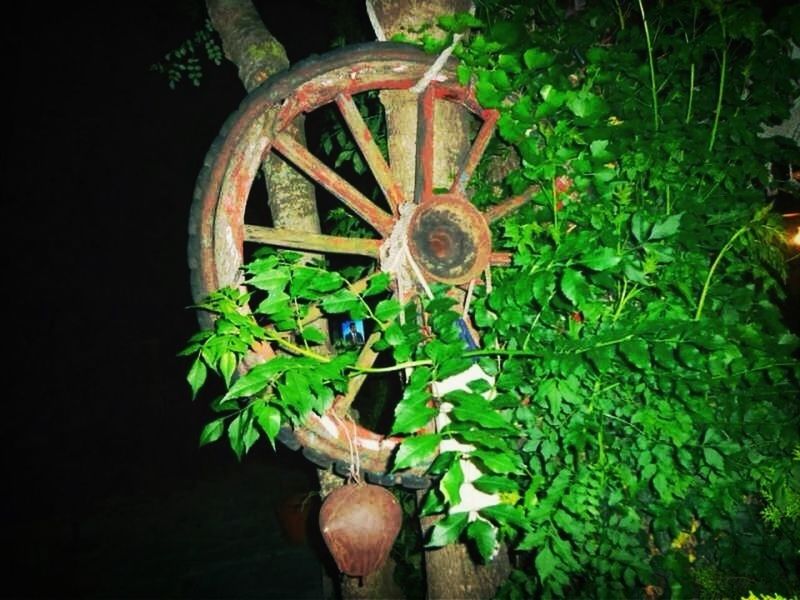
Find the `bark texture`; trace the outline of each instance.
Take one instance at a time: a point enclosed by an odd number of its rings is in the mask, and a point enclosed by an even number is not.
[[[386,110],[389,154],[392,171],[401,186],[407,201],[413,199],[417,125],[417,95],[406,91],[383,91],[380,96]],[[450,103],[437,102],[434,115],[434,187],[439,188],[449,187],[455,176],[455,171],[469,147],[469,137],[471,118],[466,110]],[[456,12],[465,12],[471,9],[473,3],[469,0],[372,0],[374,13],[387,39],[401,33],[412,39],[419,36],[418,31],[426,25],[435,24],[439,16]]]
[[[249,0],[207,0],[208,13],[214,27],[221,37],[225,56],[237,66],[240,78],[249,93],[273,74],[282,71],[290,66],[284,47],[266,29],[260,16],[253,5]]]
[[[270,33],[250,0],[207,0],[207,7],[212,24],[221,37],[225,56],[237,66],[240,78],[249,93],[269,77],[288,68],[289,61],[284,48]],[[274,227],[318,234],[321,230],[313,185],[293,167],[271,152],[262,166],[265,177],[269,205]],[[393,580],[394,564],[390,559],[379,571],[361,581],[343,576],[340,585],[340,596],[345,599],[371,598],[402,599],[403,595]],[[323,497],[344,483],[342,479],[327,471],[319,470],[318,474]],[[298,118],[293,123],[289,132],[296,140],[305,145],[303,118]],[[327,333],[327,323],[318,321],[317,326]],[[331,582],[327,577],[323,577],[323,585],[329,589]]]
[[[494,598],[497,589],[509,575],[511,570],[506,547],[502,547],[497,557],[488,565],[475,565],[464,544],[453,544],[425,552],[427,595],[428,600],[452,599],[457,598],[463,600]],[[416,148],[417,118],[417,95],[407,91],[383,91],[380,96],[386,111],[391,169],[398,180],[407,200],[413,198]],[[473,120],[466,109],[451,103],[437,102],[434,111],[434,188],[449,188],[470,146],[470,130]],[[426,24],[435,23],[439,15],[468,11],[472,8],[471,0],[373,0],[374,13],[387,38],[399,33],[412,37]],[[421,520],[422,533],[426,538],[438,518],[425,518]]]
[[[249,93],[272,75],[285,70],[289,67],[289,61],[283,45],[270,34],[250,0],[207,0],[207,8],[212,24],[221,37],[225,56],[237,66],[240,78]],[[267,185],[268,203],[272,215],[274,226],[317,233],[321,231],[313,185],[300,173],[274,154],[270,154],[263,167]],[[293,123],[290,134],[300,142],[305,143],[303,120],[299,118]]]

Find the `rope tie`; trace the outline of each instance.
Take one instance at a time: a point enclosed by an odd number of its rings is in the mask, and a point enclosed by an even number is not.
[[[464,36],[464,33],[455,33],[450,45],[444,49],[414,86],[409,88],[411,92],[418,94],[424,91],[433,80],[438,76],[457,45]],[[386,41],[387,37],[376,15],[372,0],[366,0],[366,9],[369,20],[372,26],[378,41]],[[475,7],[473,3],[469,11],[473,16],[475,13]]]
[[[399,217],[390,234],[380,248],[380,267],[382,271],[394,276],[397,283],[398,296],[403,300],[407,297],[408,291],[412,289],[415,278],[428,297],[432,299],[433,294],[421,270],[414,260],[408,247],[407,231],[416,206],[412,203],[406,202],[399,206]]]
[[[350,455],[350,463],[348,471],[348,479],[357,484],[362,484],[360,472],[360,454],[354,440],[357,436],[356,422],[347,414],[347,419],[352,423],[353,435],[351,436],[347,429],[346,423],[337,415],[334,414],[335,419],[340,423],[347,439]]]

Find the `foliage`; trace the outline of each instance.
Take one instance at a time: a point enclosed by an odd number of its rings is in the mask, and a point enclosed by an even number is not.
[[[201,57],[218,66],[220,65],[223,57],[221,45],[210,20],[207,19],[202,27],[175,49],[165,54],[162,60],[149,67],[158,74],[166,76],[170,89],[175,89],[185,76],[196,88],[200,85],[203,73]],[[203,49],[204,55],[200,54]]]
[[[797,600],[797,596],[795,595],[790,598],[787,598],[779,594],[761,594],[757,595],[751,592],[747,596],[742,598],[742,600]]]
[[[514,253],[513,266],[492,272],[492,289],[479,288],[470,314],[484,347],[470,350],[446,286],[433,286],[434,296],[402,306],[388,296],[388,276],[372,273],[361,288],[319,263],[303,264],[298,254],[264,252],[246,268],[245,290],[221,289],[199,307],[217,314],[213,330],[196,334],[185,352],[195,357],[188,379],[196,395],[210,367],[224,378],[229,390],[211,406],[222,414],[202,431],[202,444],[227,436],[239,456],[263,434],[273,443],[280,427],[326,409],[352,375],[378,370],[357,366],[354,352],[329,355],[320,350],[325,336],[311,324],[319,313],[364,318],[379,339],[372,348],[391,354],[395,371],[415,367],[396,409],[392,433],[407,435],[395,458],[395,469],[428,464],[437,481],[421,507],[424,514],[444,513],[427,544],[433,547],[466,538],[486,560],[506,541],[518,567],[501,593],[504,598],[660,595],[727,597],[796,591],[799,535],[796,508],[800,485],[797,460],[800,376],[797,337],[785,330],[777,304],[783,295],[782,231],[765,198],[770,159],[798,160],[797,149],[758,136],[761,126],[787,117],[800,69],[789,57],[785,27],[798,13],[786,13],[771,30],[753,4],[743,3],[679,3],[599,3],[566,18],[549,2],[532,8],[484,4],[496,20],[470,18],[466,26],[478,29],[457,50],[461,82],[474,84],[480,103],[500,110],[499,141],[519,154],[521,164],[502,181],[503,190],[515,194],[536,185],[531,204],[503,222],[494,242]],[[477,367],[487,374],[462,389],[432,398],[431,384]],[[235,375],[250,347],[265,342],[286,353]],[[434,434],[416,432],[444,409],[450,422]],[[488,203],[498,194],[479,185],[474,196]],[[465,25],[456,17],[440,24],[454,33]]]

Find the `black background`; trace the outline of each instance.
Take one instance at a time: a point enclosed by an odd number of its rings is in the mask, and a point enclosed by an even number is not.
[[[3,101],[5,120],[2,160],[3,204],[5,373],[7,382],[0,419],[3,435],[2,531],[7,547],[0,593],[6,597],[133,596],[152,597],[242,595],[247,587],[221,592],[158,580],[150,587],[112,578],[137,578],[135,564],[121,575],[99,574],[106,566],[83,564],[81,557],[102,555],[96,515],[115,511],[122,497],[139,503],[139,511],[159,512],[158,499],[231,473],[248,473],[268,494],[286,481],[267,481],[275,464],[307,474],[308,464],[284,448],[277,456],[263,443],[240,466],[225,442],[198,449],[198,435],[208,416],[208,394],[192,404],[185,376],[190,360],[176,356],[197,326],[191,303],[186,251],[188,216],[195,180],[207,150],[226,118],[246,95],[233,66],[226,61],[219,68],[206,63],[200,88],[185,82],[170,91],[166,79],[149,68],[200,28],[206,16],[203,2],[146,0],[134,3],[59,3],[43,7],[33,3],[3,21]],[[273,34],[285,45],[291,62],[328,50],[337,34],[369,31],[362,3],[348,12],[341,2],[262,2],[261,13]],[[130,522],[111,547],[124,548],[138,525]],[[146,557],[120,551],[112,569]],[[141,527],[160,528],[156,520]],[[320,583],[311,571],[312,588]]]

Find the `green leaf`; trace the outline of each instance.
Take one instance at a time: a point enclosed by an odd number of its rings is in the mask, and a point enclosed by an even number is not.
[[[228,436],[231,448],[240,461],[245,451],[244,428],[245,413],[239,413],[230,423],[228,429]]]
[[[688,367],[692,369],[701,370],[705,367],[705,356],[696,346],[686,343],[678,345],[678,355],[681,361]]]
[[[451,505],[457,505],[460,501],[460,489],[464,481],[464,477],[459,460],[455,460],[450,468],[442,477],[439,484],[439,488],[443,495],[445,501]]]
[[[264,390],[275,373],[271,360],[253,368],[244,375],[237,379],[225,395],[223,401],[241,397],[246,397],[254,395]]]
[[[659,473],[654,476],[652,481],[653,485],[659,494],[662,500],[668,501],[672,500],[673,495],[672,494],[666,478],[663,473]]]
[[[322,306],[323,310],[329,313],[336,314],[350,311],[358,305],[360,301],[356,295],[347,289],[340,289],[334,293],[325,297],[322,302]]]
[[[415,432],[431,422],[438,412],[436,408],[427,405],[430,395],[425,389],[420,389],[411,391],[406,387],[403,399],[396,405],[394,413],[395,417],[392,427],[392,434],[403,434]]]
[[[382,272],[370,277],[368,281],[368,286],[362,294],[363,297],[367,297],[381,293],[388,290],[391,282],[391,276],[387,273]]]
[[[616,354],[614,346],[602,346],[600,347],[593,348],[587,351],[587,356],[594,365],[599,373],[606,373],[611,367],[615,358]]]
[[[530,48],[523,53],[523,60],[528,69],[533,70],[544,68],[552,64],[555,59],[553,55],[538,48]]]
[[[490,81],[484,79],[477,82],[475,86],[476,96],[480,104],[487,108],[495,108],[500,106],[505,98],[505,94],[497,89]]]
[[[589,294],[589,286],[581,272],[568,268],[564,270],[561,281],[561,290],[564,294],[575,306],[580,307],[584,304]]]
[[[499,524],[510,525],[521,530],[530,530],[530,522],[525,516],[521,507],[508,505],[510,504],[499,503],[499,504],[481,509],[480,514],[485,517],[489,518]]]
[[[290,279],[287,268],[275,268],[275,269],[263,272],[260,272],[247,280],[247,284],[270,293],[271,294],[281,292]]]
[[[504,91],[508,91],[511,87],[511,83],[508,76],[506,72],[502,70],[494,70],[491,74],[491,79],[493,84],[499,89]]]
[[[467,537],[475,542],[478,551],[483,560],[487,563],[493,556],[498,549],[497,535],[498,531],[496,527],[486,521],[478,519],[468,525],[466,532]]]
[[[198,356],[193,363],[187,375],[187,380],[192,390],[192,400],[196,397],[197,393],[206,381],[207,373],[207,368],[201,359]]]
[[[542,307],[547,306],[551,295],[555,289],[555,275],[550,271],[541,271],[533,274],[533,296]]]
[[[472,483],[479,490],[487,493],[506,492],[519,492],[519,485],[513,480],[507,477],[492,475],[482,475]]]
[[[259,425],[263,430],[274,449],[274,441],[280,429],[281,423],[281,415],[278,409],[263,402],[258,402],[253,405],[253,412]]]
[[[430,539],[426,547],[441,547],[456,541],[468,522],[468,513],[455,513],[447,516],[436,523],[432,531]]]
[[[559,562],[558,560],[550,549],[549,545],[547,545],[537,553],[535,560],[536,569],[541,581],[544,582],[555,570]]]
[[[631,223],[632,232],[639,243],[642,243],[648,239],[648,232],[651,225],[640,213],[635,213],[632,218]]]
[[[237,362],[236,356],[233,352],[227,351],[222,354],[219,361],[219,368],[225,382],[226,387],[230,387],[232,376],[235,370]]]
[[[201,433],[199,444],[200,447],[218,440],[224,432],[224,418],[220,418],[205,425]]]
[[[304,339],[311,343],[316,344],[322,344],[326,342],[326,337],[324,333],[319,329],[313,326],[308,326],[303,329],[301,334]]]
[[[679,214],[672,215],[661,221],[656,222],[649,237],[650,240],[656,240],[665,238],[674,234],[678,231],[683,213],[677,213]]]
[[[397,322],[393,322],[388,326],[384,332],[384,338],[386,342],[392,346],[398,346],[406,340],[406,335],[401,325]]]
[[[521,70],[521,66],[516,56],[512,54],[500,54],[498,57],[498,66],[508,72],[513,73],[519,73]]]
[[[401,307],[400,302],[395,299],[387,299],[378,303],[374,311],[375,317],[382,322],[393,320],[401,311]]]
[[[473,422],[478,424],[485,428],[492,428],[509,430],[513,430],[513,426],[508,423],[503,416],[496,412],[489,402],[479,395],[461,391],[457,391],[447,395],[446,399],[454,404],[452,415],[454,419],[461,421]]]
[[[472,69],[460,62],[456,68],[457,79],[459,84],[463,86],[467,86],[469,84],[472,72]]]
[[[477,459],[490,470],[495,473],[501,474],[518,473],[521,471],[521,466],[517,455],[511,455],[499,452],[477,450],[470,455]]]
[[[720,471],[724,471],[724,460],[720,453],[716,449],[709,447],[703,447],[703,452],[706,463],[711,466]]]
[[[245,452],[249,451],[250,449],[259,438],[260,436],[259,430],[255,426],[255,424],[251,414],[243,413],[245,416],[242,434],[244,449]]]
[[[581,263],[590,268],[596,271],[604,271],[615,266],[620,262],[621,258],[612,248],[604,247],[600,247],[589,252],[581,258]]]
[[[260,303],[256,309],[257,313],[273,316],[273,318],[278,318],[274,316],[284,312],[291,311],[290,297],[286,292],[280,291],[272,293],[264,300]]]
[[[614,158],[613,156],[607,149],[610,140],[603,139],[601,140],[595,140],[590,143],[590,152],[593,158],[599,161],[607,162]]]
[[[636,367],[640,369],[648,369],[651,365],[651,360],[647,342],[641,338],[636,337],[632,339],[624,341],[619,345],[621,353]]]
[[[312,409],[312,399],[313,395],[310,388],[310,379],[311,373],[307,370],[292,369],[286,372],[283,384],[278,384],[277,388],[284,403],[296,410],[301,419],[304,419]]]
[[[562,394],[555,379],[546,379],[540,383],[536,392],[536,396],[537,400],[546,399],[552,416],[557,419],[561,410]]]
[[[674,368],[677,364],[673,350],[669,345],[663,342],[656,342],[653,346],[653,356],[658,364],[669,369]]]
[[[395,458],[393,470],[398,470],[413,467],[422,464],[432,457],[437,450],[441,439],[441,434],[424,434],[416,436],[410,437],[403,440],[398,450]]]
[[[551,84],[547,84],[542,86],[539,92],[540,96],[547,106],[553,109],[560,107],[565,101],[567,97],[567,94],[556,89]],[[539,109],[537,109],[536,117],[542,116],[539,113]]]

